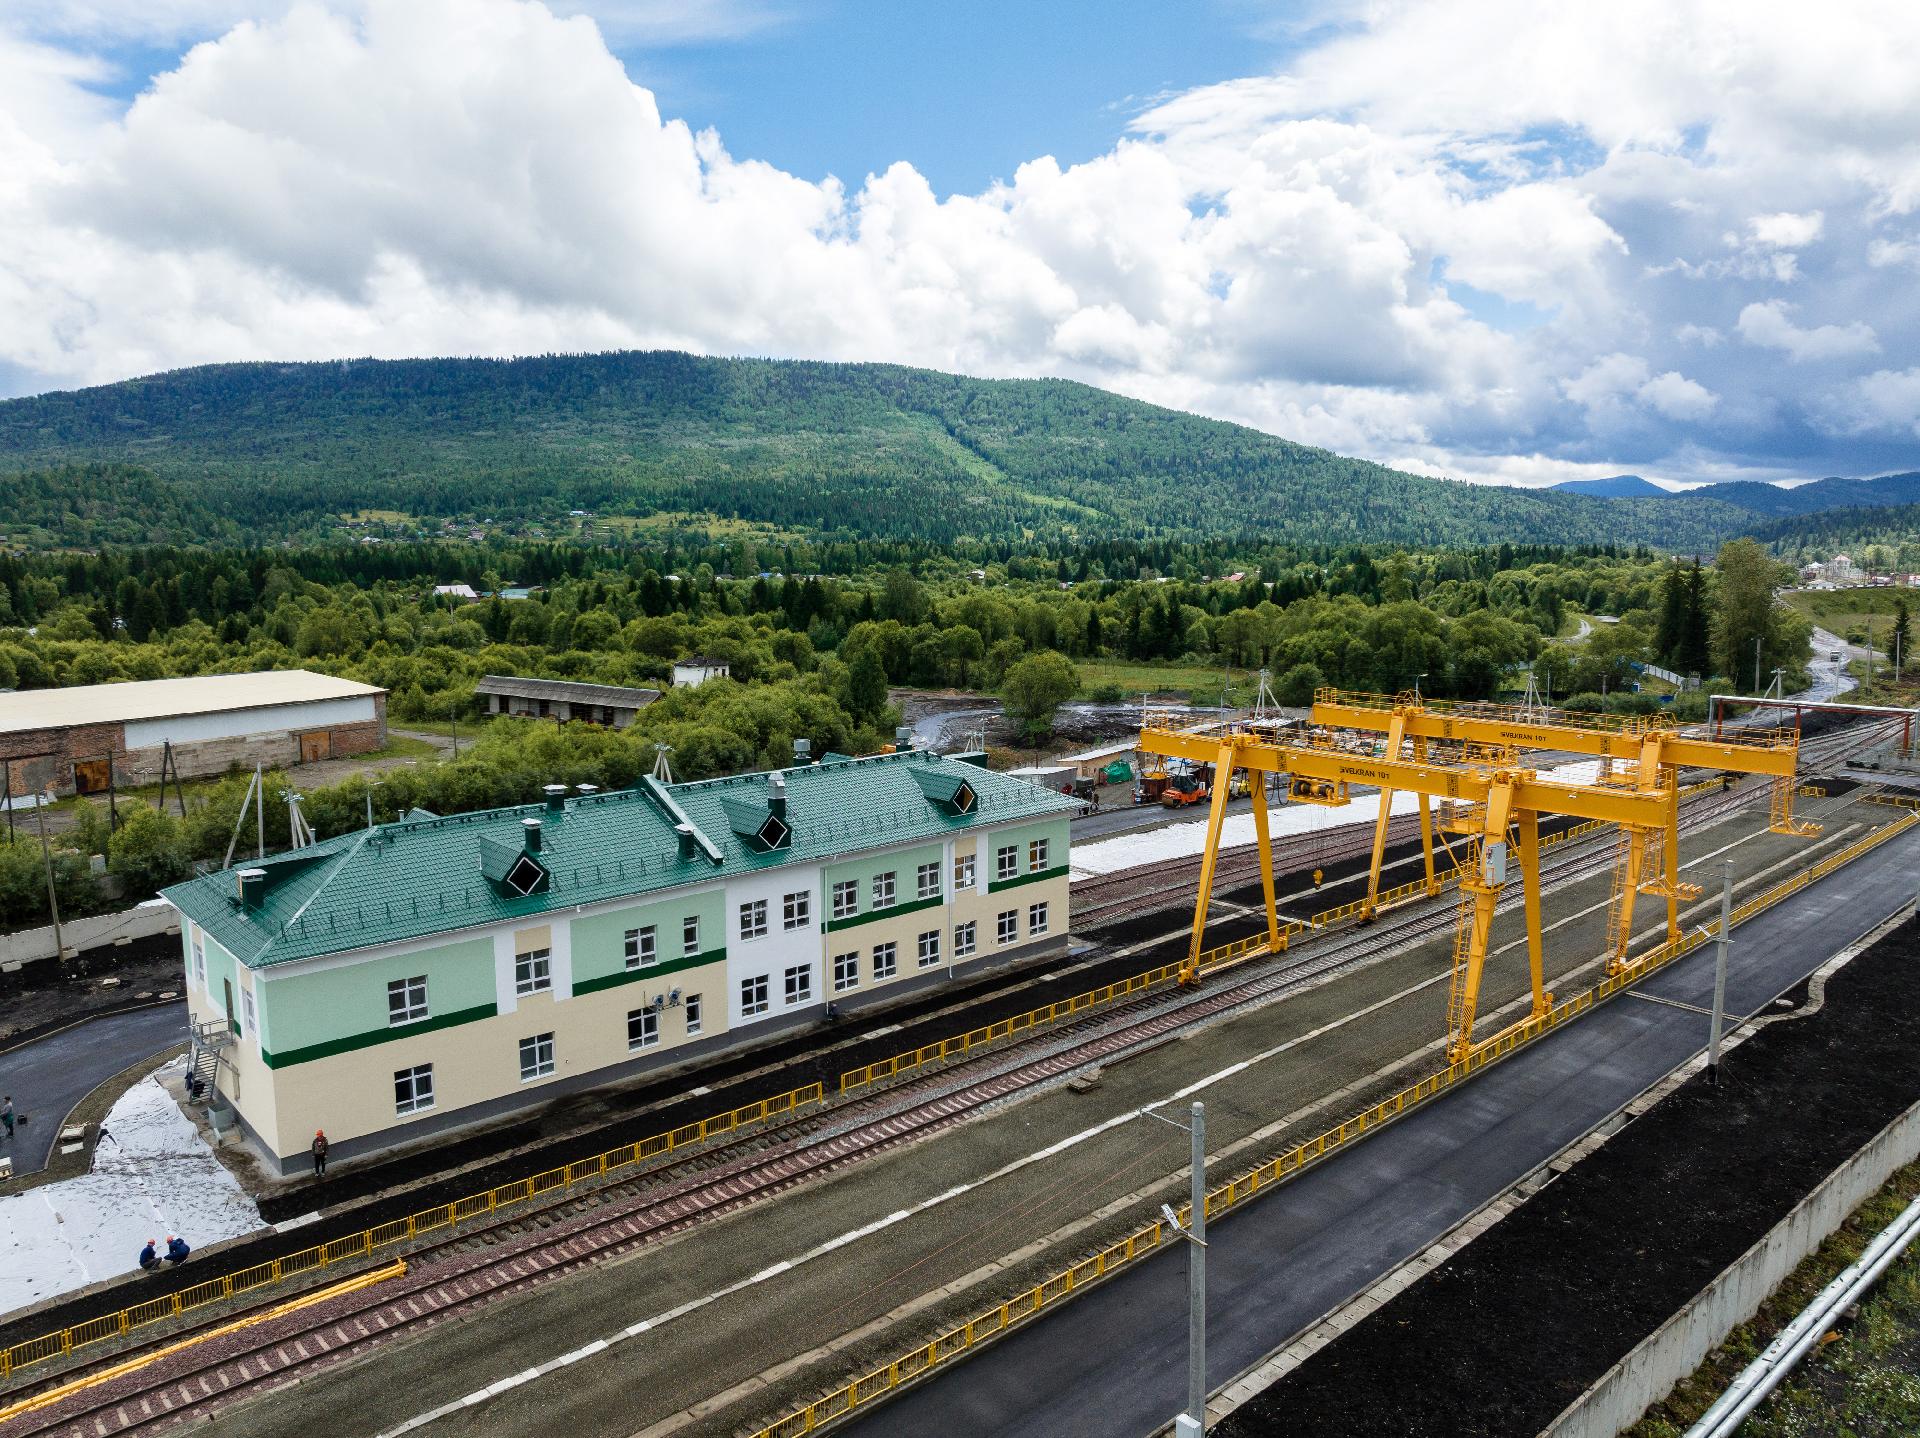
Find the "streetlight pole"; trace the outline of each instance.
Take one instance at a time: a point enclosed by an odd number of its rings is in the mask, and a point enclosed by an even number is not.
[[[1163,1220],[1188,1243],[1189,1319],[1188,1399],[1186,1411],[1176,1416],[1173,1427],[1174,1438],[1204,1438],[1207,1430],[1206,1323],[1206,1159],[1204,1102],[1194,1101],[1189,1125],[1144,1109],[1148,1115],[1189,1132],[1191,1140],[1191,1177],[1189,1222],[1184,1228],[1170,1205],[1162,1205]]]
[[[1733,872],[1732,860],[1724,860],[1720,923],[1716,946],[1716,956],[1708,1062],[1709,1083],[1718,1084],[1730,935],[1731,896]]]
[[[1757,695],[1759,694],[1759,685],[1761,658],[1762,635],[1756,635],[1754,646],[1755,655],[1754,666],[1753,692]]]
[[[1423,702],[1421,698],[1420,681],[1429,676],[1429,672],[1424,671],[1416,676],[1414,688],[1414,697],[1417,704]]]

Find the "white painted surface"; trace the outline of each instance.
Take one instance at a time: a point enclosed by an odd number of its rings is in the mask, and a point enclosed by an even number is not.
[[[212,675],[0,693],[0,732],[119,722],[134,723],[171,716],[212,713],[360,697],[368,702],[383,691],[376,687],[298,669],[231,675]]]
[[[130,750],[158,747],[168,740],[175,744],[259,735],[288,734],[376,720],[375,704],[371,695],[321,701],[181,715],[125,723],[125,746]]]

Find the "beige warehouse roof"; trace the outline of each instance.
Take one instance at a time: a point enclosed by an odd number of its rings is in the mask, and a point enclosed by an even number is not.
[[[377,695],[385,692],[377,687],[302,670],[240,673],[0,693],[0,734],[92,724],[134,721]]]

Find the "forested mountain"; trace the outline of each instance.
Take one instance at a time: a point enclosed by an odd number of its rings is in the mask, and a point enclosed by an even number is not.
[[[1681,493],[1678,497],[1693,501],[1715,501],[1740,507],[1758,514],[1782,518],[1813,514],[1834,509],[1897,506],[1920,503],[1920,472],[1906,472],[1869,479],[1826,478],[1790,488],[1750,481],[1737,481],[1704,486]]]
[[[1878,569],[1896,568],[1903,572],[1920,572],[1920,503],[1897,506],[1843,508],[1787,517],[1757,528],[1754,535],[1785,557],[1796,560],[1827,559],[1837,553],[1848,553],[1856,562]]]
[[[1578,494],[1599,498],[1667,498],[1670,492],[1638,475],[1621,474],[1602,478],[1563,481],[1549,487],[1556,492]]]
[[[565,523],[570,509],[611,517],[684,516],[696,523],[736,520],[802,536],[996,540],[1160,537],[1421,545],[1503,542],[1647,543],[1671,550],[1702,550],[1757,523],[1753,510],[1701,496],[1607,500],[1428,479],[1064,381],[986,381],[889,365],[711,359],[664,351],[513,359],[216,365],[0,404],[0,471],[10,471],[0,522],[19,544],[282,538],[337,531],[340,517],[373,509],[415,520],[465,518]]]

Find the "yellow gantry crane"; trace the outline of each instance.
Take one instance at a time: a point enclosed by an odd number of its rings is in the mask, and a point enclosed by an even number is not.
[[[1550,1011],[1553,996],[1545,990],[1540,904],[1539,817],[1544,812],[1611,824],[1622,830],[1624,889],[1618,879],[1609,936],[1610,965],[1624,964],[1636,892],[1656,893],[1667,899],[1669,935],[1678,936],[1678,902],[1697,893],[1678,876],[1678,768],[1699,766],[1773,775],[1790,798],[1798,739],[1697,740],[1660,726],[1592,726],[1481,706],[1471,714],[1414,699],[1323,693],[1314,706],[1315,727],[1302,736],[1281,731],[1143,729],[1141,751],[1213,766],[1214,780],[1189,952],[1181,980],[1194,982],[1203,964],[1203,941],[1232,775],[1237,768],[1249,775],[1269,951],[1284,951],[1287,937],[1277,910],[1267,808],[1267,776],[1285,780],[1287,799],[1333,806],[1344,804],[1355,783],[1381,791],[1364,917],[1374,913],[1393,793],[1419,795],[1427,893],[1436,893],[1433,799],[1444,803],[1441,829],[1466,836],[1466,853],[1457,858],[1463,899],[1456,935],[1448,1017],[1450,1057],[1459,1061],[1474,1050],[1473,1026],[1493,915],[1516,861],[1523,888],[1534,1019]],[[1587,784],[1545,778],[1518,762],[1522,746],[1598,755],[1604,769],[1624,760],[1629,768]],[[1802,834],[1812,827],[1793,821],[1776,796],[1775,827]]]

